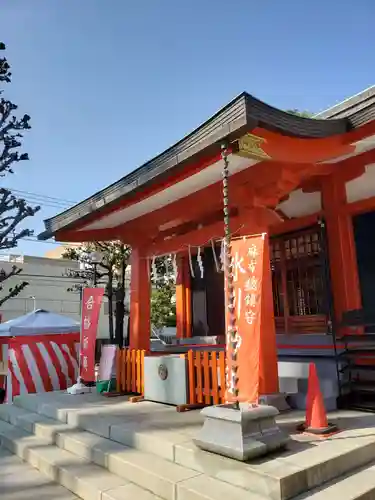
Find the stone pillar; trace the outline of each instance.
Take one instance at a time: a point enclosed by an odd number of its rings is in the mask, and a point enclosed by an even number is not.
[[[133,247],[131,257],[131,284],[130,307],[130,348],[135,349],[141,349],[150,350],[150,295],[151,289],[148,265],[149,261],[141,256],[141,250]]]
[[[346,211],[346,197],[345,182],[337,171],[325,178],[322,184],[322,198],[324,214],[327,226],[327,232],[329,259],[333,300],[334,306],[335,318],[338,324],[341,320],[343,312],[349,310],[362,308],[359,282],[355,243],[352,220],[350,215]]]

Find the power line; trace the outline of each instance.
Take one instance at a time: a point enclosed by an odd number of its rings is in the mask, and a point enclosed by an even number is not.
[[[9,190],[14,195],[23,199],[28,203],[32,205],[39,205],[42,207],[57,208],[55,209],[66,210],[77,203],[73,201],[61,198],[53,197],[41,194],[24,191],[15,189],[5,188]]]
[[[62,242],[51,241],[39,240],[36,238],[24,237],[26,238],[21,238],[17,241],[29,241],[35,243],[53,244],[61,246],[64,246],[64,243]],[[69,242],[69,247],[80,247],[80,246],[77,242],[77,244],[72,243],[71,245]]]
[[[67,204],[77,204],[77,202],[59,197],[54,197],[38,193],[35,193],[27,191],[20,190],[9,188],[3,188],[12,192],[17,193],[20,195],[24,195],[41,198],[46,199],[57,202],[64,202]]]
[[[72,205],[68,205],[62,202],[61,203],[53,202],[48,201],[50,200],[36,199],[27,197],[27,198],[23,197],[23,198],[28,204],[33,205],[38,205],[42,207],[47,207],[56,208],[61,210],[65,210],[69,208]]]
[[[23,198],[28,204],[33,205],[38,205],[42,207],[46,207],[55,208],[63,210],[66,210],[72,206],[73,205],[68,205],[61,203],[53,203],[51,202],[38,199],[28,198]]]
[[[61,210],[65,210],[78,203],[71,200],[63,199],[65,198],[54,197],[42,194],[28,191],[9,188],[3,188],[9,190],[13,194],[22,198],[28,203],[38,205],[42,208],[46,207],[59,209]],[[27,241],[35,243],[42,243],[52,245],[64,246],[61,242],[51,241],[38,240],[37,238],[29,237],[19,238],[19,241]],[[78,247],[80,245],[69,244],[70,247],[76,246]]]

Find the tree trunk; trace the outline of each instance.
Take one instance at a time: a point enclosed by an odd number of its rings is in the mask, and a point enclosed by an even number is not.
[[[120,347],[122,347],[124,343],[124,326],[125,304],[125,276],[126,266],[124,260],[121,265],[121,271],[120,282],[118,287],[116,291],[116,327],[115,332],[116,344]]]
[[[115,341],[118,346],[121,347],[123,346],[124,330],[124,289],[120,286],[116,291],[116,311],[115,320],[116,324],[115,329]]]

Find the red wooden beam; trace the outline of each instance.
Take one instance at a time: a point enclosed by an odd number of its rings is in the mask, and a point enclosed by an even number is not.
[[[156,241],[151,245],[144,249],[144,256],[163,255],[171,253],[177,253],[188,250],[189,245],[195,247],[208,245],[211,239],[217,240],[222,238],[224,234],[224,227],[223,220],[219,222],[197,229],[186,234],[177,236],[163,241]],[[275,211],[265,208],[255,208],[241,211],[238,216],[230,218],[230,225],[233,236],[243,236],[263,232],[267,232],[267,229],[273,224],[280,223],[280,217]]]

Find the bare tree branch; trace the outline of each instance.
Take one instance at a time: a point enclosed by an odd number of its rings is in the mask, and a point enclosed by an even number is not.
[[[0,301],[0,307],[8,300],[12,298],[17,296],[25,287],[29,285],[29,283],[25,281],[24,281],[9,289],[7,295],[1,298]],[[2,291],[2,287],[0,287],[0,291]],[[22,269],[18,270],[21,271],[21,270]]]
[[[0,284],[4,282],[4,281],[13,276],[19,275],[21,271],[22,270],[16,267],[18,266],[13,265],[11,271],[7,273],[4,269],[1,269],[0,272]],[[0,286],[0,290],[2,289],[1,284]]]
[[[9,63],[8,63],[6,58],[0,58],[0,82],[10,83],[11,79],[11,75]],[[2,51],[6,49],[6,47],[4,43],[0,42],[0,50]]]
[[[26,114],[20,119],[14,114],[18,107],[12,102],[1,97],[0,100],[0,178],[9,173],[13,173],[13,165],[21,161],[28,160],[28,153],[21,153],[18,151],[22,144],[21,140],[23,136],[21,132],[30,129],[30,116]],[[0,188],[0,250],[6,250],[17,247],[19,239],[31,236],[34,233],[28,229],[24,229],[16,230],[20,223],[22,223],[26,218],[34,216],[40,207],[32,207],[28,205],[24,199],[19,199],[12,194],[8,189]],[[0,83],[11,83],[11,78],[10,65],[5,57],[0,58]],[[10,299],[18,295],[28,284],[27,282],[21,282],[8,289],[7,294],[0,299],[0,306]],[[4,290],[2,284],[8,279],[17,276],[23,271],[14,265],[10,271],[0,270],[0,291]],[[6,50],[5,44],[0,42],[0,51]],[[4,90],[0,89],[0,96]]]
[[[28,229],[24,229],[15,234],[15,229],[25,218],[33,216],[40,210],[40,206],[34,207],[30,207],[25,200],[16,198],[9,190],[0,187],[0,217],[6,213],[11,213],[0,220],[0,249],[8,249],[16,247],[19,239],[30,236],[34,233]]]

